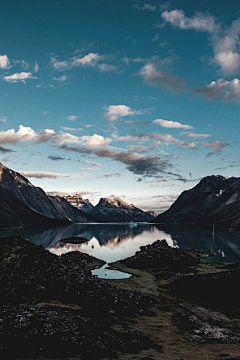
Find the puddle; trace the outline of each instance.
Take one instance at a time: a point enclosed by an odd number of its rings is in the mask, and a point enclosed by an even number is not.
[[[110,265],[106,264],[105,265],[98,269],[92,270],[92,275],[96,276],[103,279],[126,279],[131,277],[132,275],[127,273],[116,270],[109,269],[108,266]]]

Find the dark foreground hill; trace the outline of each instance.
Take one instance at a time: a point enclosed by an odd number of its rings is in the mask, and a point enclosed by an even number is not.
[[[72,359],[91,360],[128,360],[132,359],[153,360],[164,359],[168,360],[193,359],[197,360],[210,359],[216,360],[239,359],[240,323],[240,294],[237,290],[240,276],[239,264],[219,264],[200,259],[199,251],[170,248],[164,240],[143,247],[132,257],[114,264],[114,266],[134,275],[128,279],[102,280],[91,275],[90,269],[97,260],[88,255],[76,251],[57,256],[46,251],[43,246],[38,246],[20,237],[6,237],[0,239],[0,359],[42,359],[68,360]]]
[[[183,223],[214,224],[235,229],[240,230],[240,178],[233,177],[227,178],[219,175],[217,176],[214,175],[205,177],[193,188],[182,193],[169,209],[155,218],[152,222],[157,223]]]
[[[88,222],[93,220],[88,215],[73,207],[66,201],[63,203],[48,197],[42,189],[33,185],[29,180],[18,173],[6,167],[0,163],[0,228],[9,228],[35,224],[42,225],[48,225],[65,224],[77,221],[80,222]]]

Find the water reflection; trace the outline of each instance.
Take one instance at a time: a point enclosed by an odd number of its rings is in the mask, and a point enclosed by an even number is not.
[[[121,271],[110,269],[108,269],[108,264],[105,264],[104,266],[98,269],[92,270],[92,274],[100,278],[111,279],[126,279],[131,277],[132,275]]]
[[[215,235],[212,236],[212,226],[161,224],[140,224],[136,227],[129,227],[128,224],[121,224],[73,224],[68,226],[64,226],[45,229],[36,227],[27,229],[5,230],[0,231],[0,236],[19,235],[26,238],[39,245],[42,244],[53,253],[60,254],[70,251],[77,250],[88,253],[108,263],[122,259],[132,255],[143,245],[150,244],[158,239],[166,239],[171,246],[177,242],[178,246],[184,248],[194,248],[210,250],[216,254],[212,260],[217,261],[240,261],[240,232],[230,232],[226,229],[215,226]],[[73,236],[82,236],[90,240],[86,244],[65,244],[60,242],[61,239]]]

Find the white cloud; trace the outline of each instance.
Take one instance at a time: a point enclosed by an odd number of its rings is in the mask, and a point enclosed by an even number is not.
[[[156,9],[157,9],[155,5],[147,4],[145,4],[141,7],[137,6],[139,5],[134,4],[132,7],[137,9],[140,10],[156,11]]]
[[[5,123],[7,120],[8,119],[4,116],[0,118],[0,121]]]
[[[70,115],[66,117],[67,120],[74,121],[79,117],[75,115]]]
[[[153,123],[157,124],[165,128],[178,128],[187,129],[191,129],[195,128],[193,127],[194,126],[184,125],[178,122],[164,120],[162,119],[157,119],[153,121]]]
[[[215,22],[215,18],[213,16],[207,15],[204,14],[200,12],[196,12],[195,15],[190,18],[186,16],[183,10],[174,10],[170,11],[165,11],[162,13],[162,17],[165,21],[170,23],[174,26],[178,27],[182,29],[193,29],[196,31],[201,31],[206,32],[204,31],[213,32],[216,28],[217,26]]]
[[[55,131],[51,129],[46,129],[42,130],[38,135],[37,133],[35,140],[34,138],[34,143],[37,144],[48,142],[54,135],[55,137]]]
[[[76,57],[71,61],[71,65],[74,66],[80,66],[78,65],[87,66],[95,66],[98,61],[104,59],[104,56],[99,54],[95,53],[92,52],[82,57]]]
[[[62,61],[58,61],[55,57],[51,58],[50,62],[54,69],[55,70],[64,70],[68,68],[69,66],[69,62],[66,60]]]
[[[17,144],[23,141],[23,142],[31,140],[36,138],[37,135],[34,130],[29,127],[24,127],[22,124],[21,126],[20,124],[19,129],[16,133],[14,129],[11,129],[4,132],[2,130],[0,133],[0,145],[9,144]]]
[[[33,145],[39,144],[50,141],[57,145],[61,145],[65,143],[70,144],[74,144],[82,146],[89,150],[106,146],[112,142],[112,138],[105,138],[101,135],[95,134],[91,136],[83,136],[79,137],[70,133],[66,133],[56,134],[54,130],[50,129],[44,129],[40,132],[36,133],[32,128],[21,125],[16,133],[14,129],[0,132],[0,145],[9,144],[18,144],[22,142],[32,141]]]
[[[120,117],[122,117],[134,115],[141,115],[143,111],[139,110],[134,110],[129,107],[130,106],[122,105],[111,105],[105,108],[105,117],[110,121],[114,121],[118,119]]]
[[[180,10],[174,10],[170,11],[164,11],[162,14],[162,18],[173,26],[182,29],[192,29],[196,31],[208,32],[211,36],[211,46],[213,46],[214,56],[210,62],[220,67],[224,75],[228,75],[238,73],[240,73],[240,60],[239,47],[240,43],[239,39],[240,31],[240,19],[234,20],[229,27],[224,27],[219,23],[217,23],[214,17],[207,14],[196,12],[195,15],[190,18],[185,15],[184,11]]]
[[[91,136],[82,136],[81,139],[84,143],[85,146],[89,149],[94,149],[100,147],[104,147],[108,145],[112,142],[112,139],[108,138],[104,138],[103,136],[96,134],[95,134]]]
[[[67,80],[67,76],[65,75],[58,77],[53,77],[53,80],[61,82],[63,82]]]
[[[214,58],[214,61],[218,63],[222,69],[222,70],[225,74],[234,73],[238,72],[240,63],[240,55],[237,53],[233,53],[233,51],[222,51],[224,52],[217,53]]]
[[[188,148],[193,149],[197,149],[197,147],[195,143],[193,142],[189,143],[185,141],[182,141],[176,138],[175,138],[170,134],[161,134],[154,132],[152,133],[150,133],[149,138],[152,139],[164,141],[166,145],[172,144],[170,145],[176,145],[180,147],[181,148],[187,149]]]
[[[58,71],[68,70],[74,67],[83,66],[89,66],[93,67],[96,66],[99,61],[104,59],[105,57],[104,55],[100,55],[97,53],[92,52],[84,56],[81,55],[73,57],[67,60],[59,61],[56,57],[52,57],[50,60],[50,64],[53,66],[54,70],[60,70]]]
[[[6,54],[4,55],[0,55],[0,68],[3,69],[8,69],[10,66],[10,61],[7,55]]]
[[[25,84],[27,79],[37,79],[37,77],[33,76],[31,72],[20,72],[22,73],[17,73],[7,76],[4,77],[4,80],[8,82],[16,83],[19,82],[19,81],[24,83]]]

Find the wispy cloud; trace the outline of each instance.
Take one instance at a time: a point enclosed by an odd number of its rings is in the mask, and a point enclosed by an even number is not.
[[[60,157],[62,156],[52,155],[48,155],[48,158],[53,161],[65,160],[67,158]]]
[[[59,77],[53,77],[53,80],[61,82],[65,82],[67,80],[67,76],[65,75],[63,75]]]
[[[81,128],[74,128],[62,126],[59,127],[65,131],[83,131],[83,129]]]
[[[19,173],[25,177],[30,178],[42,179],[46,178],[50,179],[65,178],[83,178],[83,173],[67,174],[56,173],[46,172],[25,171],[24,171],[22,171]]]
[[[204,142],[200,145],[202,146],[211,149],[212,151],[207,154],[206,157],[208,157],[212,155],[219,154],[221,153],[223,149],[231,145],[228,143],[217,141],[213,141],[215,142]]]
[[[87,66],[92,67],[96,66],[97,64],[100,60],[104,60],[105,56],[104,55],[100,55],[97,53],[92,52],[88,54],[83,56],[81,55],[76,56],[71,58],[67,60],[59,61],[57,57],[53,57],[50,59],[50,63],[54,70],[62,71],[71,69],[71,68],[80,66],[85,67]]]
[[[3,148],[5,147],[0,146],[0,153],[5,153],[3,154],[11,152],[9,153],[13,152],[17,152],[16,151],[9,149]]]
[[[37,62],[35,60],[34,71],[36,74],[40,69],[40,68]]]
[[[119,177],[122,175],[119,173],[108,173],[110,174],[105,174],[104,177],[109,178],[115,177]]]
[[[79,117],[75,115],[70,115],[66,117],[67,120],[74,121]]]
[[[132,7],[138,10],[142,10],[142,11],[146,10],[155,12],[157,9],[158,8],[154,5],[152,5],[147,3],[145,4],[141,7],[140,7],[136,4],[135,3]]]
[[[99,64],[98,67],[102,72],[115,72],[117,71],[119,67],[114,65],[103,63],[101,64]]]
[[[212,136],[213,135],[207,134],[201,134],[193,133],[185,132],[181,132],[180,135],[184,135],[188,138],[192,138],[199,139],[208,138]]]

